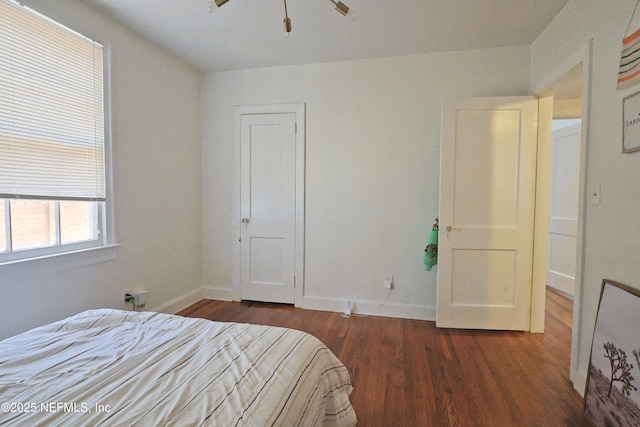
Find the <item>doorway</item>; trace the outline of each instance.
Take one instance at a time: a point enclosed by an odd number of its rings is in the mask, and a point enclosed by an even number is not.
[[[577,344],[580,325],[581,295],[582,280],[584,267],[583,262],[586,191],[586,168],[588,132],[590,72],[591,56],[591,47],[589,43],[569,58],[541,82],[535,93],[552,99],[553,119],[559,120],[580,119],[580,125],[578,177],[577,197],[578,201],[577,214],[575,225],[576,234],[574,256],[571,261],[575,261],[573,280],[573,294],[565,316],[565,322],[572,330],[572,341],[566,344],[571,346],[571,359],[569,375],[571,381],[577,390],[584,389],[586,378],[578,370],[579,348]],[[546,260],[540,259],[547,274],[550,266],[550,260],[548,254]],[[549,235],[539,236],[546,241],[544,245],[550,245]],[[541,197],[550,202],[551,195],[549,191]],[[546,304],[555,304],[546,292]],[[551,179],[551,159],[549,159],[549,179]]]
[[[583,65],[579,64],[571,69],[553,85],[548,94],[553,97],[553,116],[549,199],[548,246],[548,254],[546,282],[547,286],[547,304],[553,305],[557,301],[558,295],[551,295],[552,292],[572,301],[568,306],[573,306],[578,252],[578,228],[582,138],[582,125]]]
[[[575,292],[575,278],[577,239],[577,225],[579,194],[581,131],[581,118],[569,119],[553,119],[552,133],[551,156],[550,162],[551,166],[549,208],[548,237],[548,260],[546,280],[546,285],[551,290],[572,299]]]

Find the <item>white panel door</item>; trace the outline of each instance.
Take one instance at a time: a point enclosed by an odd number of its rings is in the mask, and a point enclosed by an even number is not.
[[[547,285],[570,295],[574,295],[576,262],[578,201],[579,191],[581,136],[581,124],[576,124],[553,132],[551,163],[551,174],[549,231],[549,255],[547,275]]]
[[[296,116],[293,112],[285,114],[247,114],[241,116],[240,156],[241,162],[241,265],[240,279],[242,299],[267,302],[294,303],[295,210],[295,177],[295,148]]]
[[[438,282],[437,326],[472,329],[529,330],[531,302],[537,135],[537,100],[530,97],[508,97],[453,100],[444,102],[441,151],[440,224]]]

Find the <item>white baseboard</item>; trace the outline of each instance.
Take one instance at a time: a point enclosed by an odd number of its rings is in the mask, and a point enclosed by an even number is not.
[[[587,378],[585,373],[580,372],[576,370],[572,370],[570,373],[570,381],[572,382],[574,389],[580,394],[583,398],[586,387]]]
[[[352,314],[370,315],[421,320],[435,321],[436,317],[436,308],[434,307],[416,304],[406,304],[365,300],[352,300],[355,305]],[[303,296],[302,301],[296,301],[296,307],[313,310],[337,312],[344,313],[348,299],[307,296]],[[228,301],[234,301],[233,292],[232,288],[208,286],[202,288],[202,298],[215,300]]]
[[[200,286],[200,288],[173,299],[162,305],[152,308],[151,311],[173,314],[195,303],[203,298],[203,290]]]
[[[435,321],[436,316],[436,308],[417,304],[406,304],[386,302],[381,302],[361,300],[352,300],[355,305],[352,314],[370,315],[410,319]],[[308,296],[304,296],[302,302],[296,302],[296,306],[301,308],[314,310],[338,312],[344,312],[346,308],[347,299]]]
[[[203,286],[203,298],[216,300],[227,301],[233,301],[233,291],[231,288],[227,288],[208,286]]]
[[[557,290],[573,298],[574,294],[575,284],[575,278],[559,272],[548,270],[547,273],[547,284],[548,286]]]

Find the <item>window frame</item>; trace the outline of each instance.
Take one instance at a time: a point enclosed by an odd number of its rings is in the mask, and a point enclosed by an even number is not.
[[[104,246],[104,234],[105,202],[95,202],[96,216],[97,235],[95,239],[66,243],[61,242],[60,200],[40,199],[41,200],[54,202],[56,226],[55,230],[56,240],[53,244],[45,246],[21,249],[13,249],[11,235],[11,211],[10,204],[12,200],[21,200],[19,199],[1,199],[0,204],[5,213],[4,218],[4,224],[0,224],[0,231],[3,226],[7,244],[6,251],[0,252],[0,263],[4,262],[51,255],[63,252],[70,252]]]
[[[96,202],[98,231],[96,239],[86,241],[61,244],[59,240],[51,246],[13,251],[8,251],[11,246],[11,234],[8,228],[10,219],[10,199],[1,199],[0,208],[5,210],[5,223],[0,225],[0,233],[5,233],[7,240],[7,250],[0,253],[0,271],[11,270],[13,266],[32,261],[53,271],[83,266],[108,261],[116,258],[118,245],[116,238],[115,228],[112,153],[111,72],[111,47],[109,43],[103,41],[91,34],[90,27],[80,30],[74,29],[79,25],[70,25],[64,20],[36,10],[26,5],[30,9],[52,21],[53,24],[60,25],[98,43],[102,46],[102,66],[104,145],[104,158],[105,200],[101,202]],[[20,270],[27,275],[37,274],[37,270]],[[42,200],[60,201],[52,198]]]

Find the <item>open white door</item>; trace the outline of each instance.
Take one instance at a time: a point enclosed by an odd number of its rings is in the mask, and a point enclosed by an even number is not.
[[[538,101],[531,97],[504,97],[500,98],[478,98],[446,101],[443,105],[440,199],[440,221],[438,283],[437,326],[470,329],[524,330],[530,329],[536,169]]]
[[[285,113],[283,114],[244,114],[240,116],[241,197],[241,269],[240,273],[241,291],[241,299],[269,302],[294,303],[294,294],[296,218],[296,113]]]

